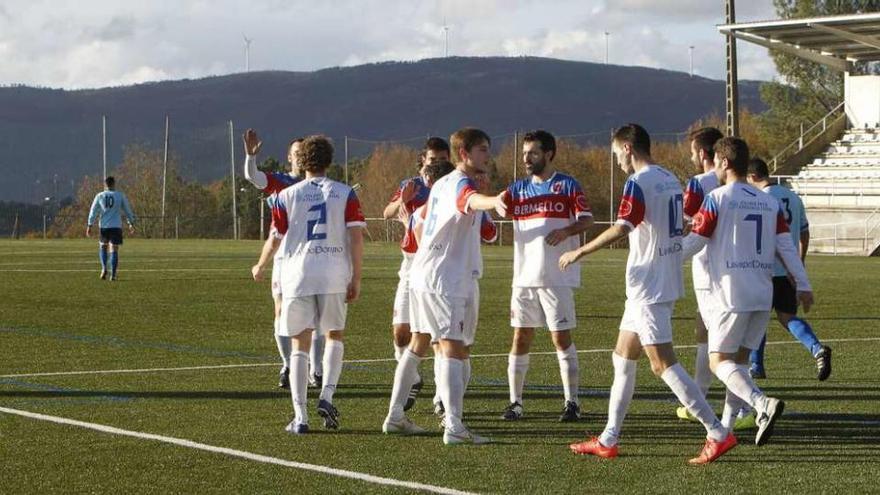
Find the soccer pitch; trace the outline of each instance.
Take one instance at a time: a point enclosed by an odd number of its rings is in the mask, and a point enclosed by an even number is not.
[[[878,259],[810,256],[807,261],[818,302],[808,317],[820,338],[834,349],[833,375],[826,383],[816,381],[814,360],[776,323],[772,322],[766,359],[768,379],[757,382],[771,395],[786,399],[787,407],[768,446],[756,448],[752,432],[738,432],[739,447],[705,468],[687,466],[687,459],[699,453],[705,434],[700,425],[675,419],[675,398],[642,359],[635,394],[624,428],[619,459],[609,460],[571,455],[567,444],[603,429],[612,374],[611,355],[623,306],[625,250],[599,252],[583,263],[583,287],[576,295],[579,323],[574,338],[580,352],[583,419],[578,423],[556,422],[563,403],[556,357],[546,333],[537,333],[525,396],[526,419],[513,423],[498,418],[508,401],[506,370],[511,333],[508,322],[512,253],[511,247],[483,247],[485,269],[471,383],[465,399],[465,421],[477,432],[492,437],[494,445],[444,447],[430,401],[433,390],[431,361],[421,365],[426,387],[409,417],[433,433],[419,438],[382,435],[394,368],[389,322],[400,258],[396,245],[367,243],[361,299],[349,307],[344,369],[335,401],[341,413],[340,431],[323,431],[315,414],[310,435],[292,437],[283,430],[291,415],[290,393],[277,388],[278,357],[272,335],[272,310],[268,282],[253,283],[249,272],[261,245],[255,241],[168,241],[128,239],[120,252],[120,281],[99,281],[95,241],[0,241],[0,426],[1,492],[244,493],[294,491],[298,493],[392,493],[413,491],[502,493],[623,492],[700,493],[718,489],[733,493],[873,492],[880,453],[880,375],[875,361],[880,353]],[[691,291],[677,303],[674,322],[678,356],[690,373],[693,367],[692,322],[695,306]],[[720,412],[722,388],[716,380],[709,395]],[[310,389],[310,407],[313,413],[317,395]]]

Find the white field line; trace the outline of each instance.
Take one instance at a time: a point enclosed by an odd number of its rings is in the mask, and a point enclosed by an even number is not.
[[[0,375],[0,379],[36,377],[84,375],[119,374],[168,372],[214,370],[274,366],[278,366],[279,362],[257,363],[177,367],[97,370],[46,372]],[[880,337],[859,338],[822,339],[822,342],[834,343],[847,342],[875,342],[880,341]],[[361,359],[343,360],[347,364],[357,364],[395,362],[395,358],[376,358],[374,359]],[[482,358],[494,358],[507,357],[509,353],[499,353],[495,354],[477,354],[471,355],[471,359]],[[577,350],[578,354],[607,353],[613,352],[614,349],[587,349]],[[788,340],[767,342],[766,345],[800,345],[799,342]],[[542,351],[540,352],[531,352],[530,355],[556,355],[556,351]],[[689,349],[696,348],[696,345],[677,345],[674,349]],[[426,359],[434,359],[430,357]]]
[[[109,426],[8,408],[0,407],[0,413],[4,413],[59,424],[79,427],[114,435],[156,441],[168,444],[225,455],[262,463],[275,465],[357,480],[380,485],[398,487],[439,494],[460,495],[470,495],[470,493],[449,488],[376,476],[364,473],[334,468],[326,466],[286,460],[234,449],[204,444],[189,440],[142,432],[127,430]]]

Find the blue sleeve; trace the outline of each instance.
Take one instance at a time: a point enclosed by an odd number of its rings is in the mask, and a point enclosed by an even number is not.
[[[87,225],[91,226],[95,221],[97,217],[98,211],[100,193],[95,196],[95,197],[90,208],[89,214],[88,216]]]
[[[131,207],[126,195],[123,193],[121,193],[122,197],[122,206],[126,216],[129,224],[135,224],[136,218],[132,211]]]

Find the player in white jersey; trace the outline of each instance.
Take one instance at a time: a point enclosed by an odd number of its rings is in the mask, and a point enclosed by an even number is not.
[[[339,427],[338,412],[332,401],[342,368],[344,348],[343,342],[347,305],[359,296],[363,245],[362,228],[366,225],[356,194],[349,186],[326,178],[325,172],[332,162],[333,148],[328,139],[322,136],[310,136],[304,140],[297,155],[300,164],[306,173],[305,179],[281,192],[272,213],[277,231],[273,241],[280,249],[284,260],[281,271],[282,303],[279,332],[293,338],[293,350],[290,361],[290,386],[295,416],[286,430],[297,434],[308,432],[308,416],[306,408],[308,373],[308,355],[313,331],[324,333],[327,339],[323,360],[324,376],[317,411],[324,421],[325,428],[334,429]]]
[[[831,348],[822,344],[808,322],[797,316],[798,305],[795,288],[788,276],[784,266],[777,261],[773,274],[773,308],[776,312],[777,320],[785,328],[809,351],[816,364],[818,380],[823,381],[831,375]],[[759,158],[753,158],[749,164],[748,182],[778,199],[792,235],[792,239],[803,263],[807,253],[810,236],[809,225],[802,200],[790,189],[778,184],[771,184],[767,164]],[[767,378],[764,366],[764,348],[766,340],[766,335],[759,347],[750,354],[750,373],[753,378]]]
[[[410,272],[411,304],[411,328],[422,332],[429,331],[433,339],[438,340],[443,354],[438,382],[445,411],[443,440],[445,444],[474,443],[485,443],[489,440],[470,432],[462,422],[464,392],[470,376],[470,347],[474,341],[478,303],[477,283],[482,271],[480,240],[481,215],[476,211],[496,209],[503,212],[504,206],[500,197],[483,195],[477,192],[479,187],[474,180],[477,171],[485,171],[490,158],[489,150],[490,140],[486,133],[478,129],[464,128],[451,135],[451,150],[457,169],[433,184],[427,204],[420,242]]]
[[[287,151],[290,168],[289,173],[277,172],[266,173],[258,170],[256,157],[263,145],[254,129],[247,129],[243,137],[246,154],[244,169],[244,177],[267,196],[266,201],[270,209],[274,206],[279,192],[300,181],[296,155],[303,139],[299,138],[293,139],[288,145]],[[282,362],[279,378],[278,387],[289,388],[289,360],[292,348],[291,340],[288,336],[280,334],[278,330],[282,297],[280,281],[282,258],[273,247],[272,239],[274,223],[270,227],[270,234],[262,248],[260,259],[272,260],[271,291],[274,304],[274,337]],[[314,335],[310,352],[310,384],[321,388],[322,372],[322,359],[324,344],[324,336]],[[261,281],[264,266],[258,264],[251,268],[254,280]],[[267,253],[264,259],[263,253]]]
[[[699,210],[705,196],[719,185],[718,179],[714,171],[714,144],[724,136],[719,130],[713,127],[704,127],[690,133],[691,162],[699,172],[689,180],[685,188],[683,209],[686,221],[690,221]],[[705,266],[705,251],[701,251],[692,259],[692,279],[698,310],[696,315],[694,332],[697,345],[694,375],[694,380],[705,397],[713,377],[709,364],[708,336],[701,312],[707,301],[710,287],[707,270]],[[686,407],[681,406],[676,409],[677,416],[682,419],[695,419],[688,412]]]
[[[650,136],[640,125],[628,124],[615,131],[612,143],[613,151],[621,168],[631,175],[625,184],[616,224],[579,249],[565,253],[560,257],[559,266],[564,269],[583,257],[628,236],[629,250],[626,272],[626,303],[616,347],[613,354],[614,378],[610,394],[608,423],[600,437],[570,445],[575,454],[589,454],[607,458],[616,457],[622,424],[634,391],[637,361],[644,350],[650,360],[652,371],[666,383],[676,396],[703,425],[707,432],[707,439],[700,454],[688,462],[692,464],[705,464],[713,461],[736,445],[736,438],[721,424],[697,386],[677,361],[672,343],[671,318],[675,301],[683,294],[682,270],[683,192],[677,178],[661,166],[654,164],[650,154]]]
[[[426,203],[430,189],[425,174],[426,165],[436,162],[449,162],[449,145],[444,139],[437,137],[428,138],[420,155],[419,175],[401,181],[382,213],[385,219],[398,218],[404,226],[404,233],[401,243],[402,261],[398,273],[399,281],[394,300],[392,322],[392,332],[395,358],[398,362],[411,341],[409,311],[409,281],[408,273],[417,245],[411,242],[413,236],[409,226],[413,212]],[[408,393],[404,410],[409,410],[415,404],[415,400],[423,385],[420,375]],[[434,403],[439,404],[439,397],[435,397]]]
[[[577,351],[570,332],[577,327],[573,289],[580,287],[580,266],[564,272],[559,269],[558,262],[560,254],[579,247],[578,236],[593,224],[593,216],[580,184],[572,177],[556,171],[553,162],[556,152],[556,140],[548,131],[538,130],[524,134],[523,143],[523,161],[530,176],[510,184],[504,195],[508,214],[513,218],[514,236],[514,271],[510,306],[511,326],[514,330],[512,346],[508,358],[508,375],[510,403],[501,416],[506,420],[517,420],[523,416],[523,390],[529,363],[529,351],[537,328],[543,327],[548,329],[557,354],[564,394],[564,405],[559,421],[575,421],[580,418],[578,394],[579,370]]]
[[[709,334],[710,367],[727,388],[722,423],[730,428],[734,415],[746,403],[756,411],[758,431],[754,442],[763,446],[772,434],[774,424],[783,411],[785,402],[767,396],[757,387],[748,372],[748,354],[758,346],[766,331],[772,297],[772,274],[775,258],[779,256],[796,281],[798,296],[807,311],[811,305],[813,297],[806,273],[793,245],[787,224],[777,199],[746,183],[749,150],[745,142],[737,138],[723,138],[715,144],[715,169],[722,186],[709,193],[695,218],[693,232],[685,239],[684,255],[689,256],[706,247],[711,288],[712,309],[706,317]]]
[[[99,222],[100,237],[99,242],[99,257],[101,264],[100,279],[106,279],[109,271],[111,281],[117,280],[117,273],[119,249],[123,242],[123,235],[121,213],[125,214],[130,233],[134,233],[134,224],[136,218],[125,194],[115,190],[115,178],[109,175],[105,180],[105,189],[94,197],[87,220],[86,237],[91,237],[91,225],[100,217]]]

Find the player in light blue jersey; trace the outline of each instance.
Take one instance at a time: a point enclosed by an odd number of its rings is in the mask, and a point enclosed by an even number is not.
[[[101,264],[101,279],[107,279],[109,267],[110,280],[117,280],[118,254],[119,248],[123,243],[122,214],[124,213],[130,233],[134,233],[134,225],[136,218],[125,194],[115,190],[115,178],[109,175],[105,180],[105,190],[97,194],[92,203],[87,221],[86,236],[91,237],[91,227],[99,216],[99,226],[100,231],[99,244],[99,256]]]
[[[827,379],[831,372],[831,348],[822,344],[816,336],[808,322],[797,317],[798,306],[795,289],[783,265],[777,261],[773,274],[773,307],[776,311],[777,319],[810,353],[815,360],[817,369],[817,377],[821,382]],[[750,183],[777,198],[789,227],[795,247],[799,252],[801,259],[805,260],[810,238],[809,227],[803,203],[796,193],[785,187],[777,184],[771,184],[767,164],[759,158],[755,158],[750,161],[748,178]],[[750,372],[754,378],[766,378],[764,363],[764,351],[766,336],[758,349],[753,350],[750,356],[751,365]]]

